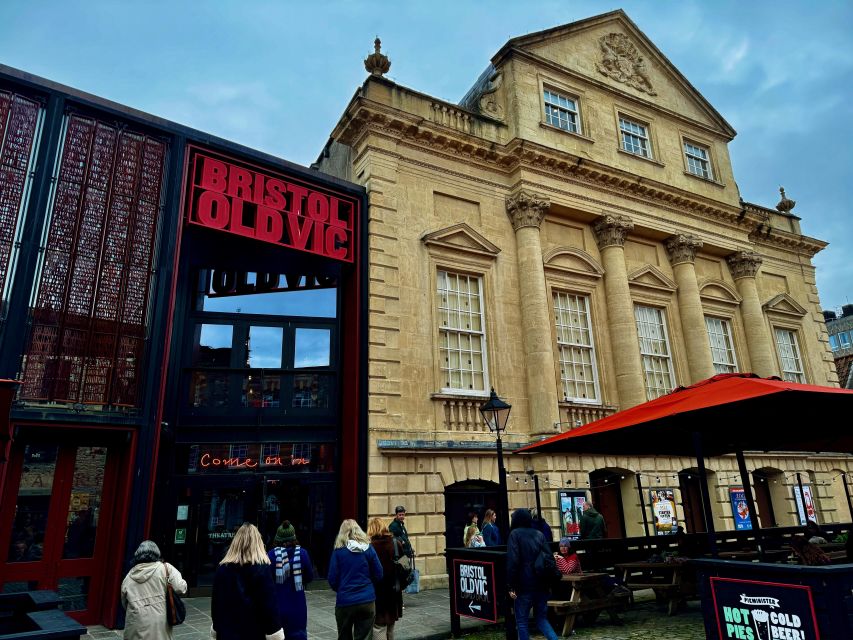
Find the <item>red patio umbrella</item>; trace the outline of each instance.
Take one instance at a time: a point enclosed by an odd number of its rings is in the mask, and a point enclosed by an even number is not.
[[[600,454],[692,456],[696,454],[694,434],[700,433],[704,455],[712,456],[744,451],[853,452],[853,391],[784,381],[776,377],[762,378],[750,373],[720,374],[687,387],[680,387],[666,395],[577,428],[518,449],[517,453],[552,452],[594,453]]]
[[[850,426],[853,413],[853,391],[784,381],[776,377],[762,378],[750,373],[720,374],[687,387],[680,387],[666,395],[599,420],[519,449],[515,453],[560,452],[603,454],[695,456],[698,462],[707,531],[711,550],[716,555],[709,491],[705,479],[704,457],[736,453],[750,514],[756,513],[743,451],[853,452],[853,430]],[[757,535],[761,524],[754,517],[752,524]]]

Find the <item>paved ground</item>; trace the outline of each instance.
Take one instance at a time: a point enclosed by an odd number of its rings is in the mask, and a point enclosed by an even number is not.
[[[639,592],[634,605],[623,614],[624,626],[611,625],[606,615],[592,627],[577,626],[573,638],[595,640],[656,640],[661,637],[675,640],[700,640],[705,637],[698,601],[692,601],[686,610],[671,618],[655,606],[651,592]],[[449,617],[450,606],[448,590],[428,590],[415,595],[406,595],[404,616],[396,625],[396,640],[446,639],[451,637]],[[309,639],[314,640],[334,640],[337,636],[334,618],[334,593],[328,589],[306,591],[309,610]],[[188,614],[186,622],[173,630],[175,640],[201,640],[209,638],[210,618],[210,598],[185,599]],[[497,640],[504,637],[503,632],[483,626],[476,621],[462,618],[463,633],[470,634],[469,640]],[[84,639],[96,640],[122,638],[121,631],[113,631],[99,627],[91,627]]]

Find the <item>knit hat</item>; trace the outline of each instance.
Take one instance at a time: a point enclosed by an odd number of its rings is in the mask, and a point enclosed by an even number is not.
[[[567,548],[571,548],[571,539],[568,537],[562,537],[559,542],[559,546],[563,546]]]
[[[296,533],[292,524],[288,520],[284,520],[277,530],[274,539],[274,544],[277,546],[291,542],[296,542]]]

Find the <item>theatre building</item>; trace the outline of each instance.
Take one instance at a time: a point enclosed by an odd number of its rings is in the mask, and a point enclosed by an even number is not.
[[[742,371],[819,385],[838,386],[816,287],[812,259],[827,243],[803,234],[799,217],[820,214],[782,194],[768,192],[766,206],[741,201],[727,146],[737,132],[621,10],[508,40],[495,54],[466,94],[448,102],[386,78],[390,62],[378,49],[365,62],[369,76],[350,99],[316,163],[322,171],[366,185],[369,201],[369,515],[388,516],[396,504],[404,504],[424,584],[446,584],[444,548],[460,545],[467,511],[495,507],[498,483],[495,443],[478,412],[492,387],[512,407],[504,450],[587,423],[719,373]],[[690,458],[507,454],[511,508],[535,505],[532,474],[537,476],[545,518],[555,529],[567,514],[558,500],[558,490],[590,494],[616,537],[644,535],[644,512],[652,519],[651,496],[674,500],[677,523],[699,532],[712,517],[717,530],[735,529],[740,478],[733,456],[709,460],[712,513],[701,510],[696,462]],[[851,470],[850,457],[750,453],[747,458],[762,522],[791,527],[802,521],[795,497],[799,473],[807,509],[821,522],[850,521],[842,474]],[[830,419],[815,406],[816,425]],[[743,430],[761,417],[744,415]]]
[[[194,593],[204,593],[234,533],[244,521],[256,522],[270,540],[282,518],[291,518],[303,543],[315,550],[320,573],[341,518],[365,514],[365,304],[363,257],[364,188],[0,65],[0,377],[20,381],[0,443],[0,588],[4,593],[40,588],[58,590],[65,610],[83,622],[112,624],[118,616],[118,588],[132,552],[143,538],[151,536],[187,579]]]

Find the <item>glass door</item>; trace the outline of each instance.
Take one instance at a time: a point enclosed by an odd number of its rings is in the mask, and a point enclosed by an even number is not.
[[[4,508],[0,520],[0,582],[4,593],[41,589],[55,590],[60,596],[61,608],[85,625],[95,622],[100,611],[106,560],[111,538],[110,532],[115,495],[117,468],[116,456],[105,446],[78,446],[63,444],[16,444],[11,455],[10,479],[2,502],[15,508]]]

